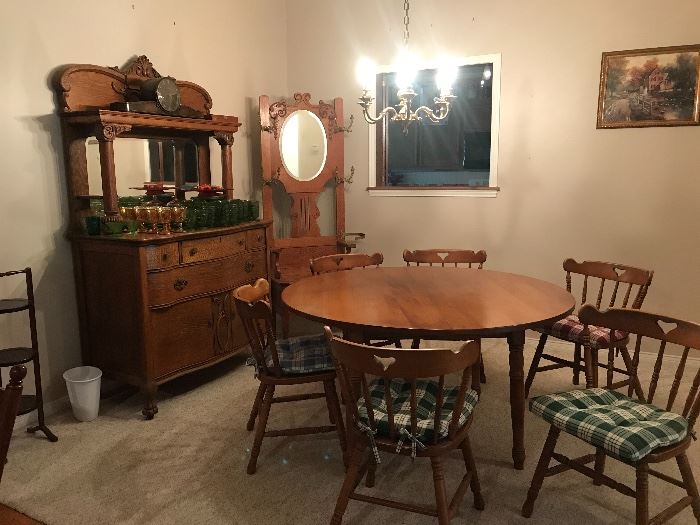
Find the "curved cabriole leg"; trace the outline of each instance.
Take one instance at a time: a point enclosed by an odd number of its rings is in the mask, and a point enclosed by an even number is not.
[[[255,425],[255,421],[258,415],[265,391],[265,385],[261,382],[258,389],[251,411],[246,427],[247,431],[252,431]]]
[[[685,453],[684,453],[676,457],[676,459],[683,482],[687,492],[688,496],[692,498],[691,504],[692,510],[698,524],[700,525],[700,497],[691,466]]]
[[[449,525],[449,512],[445,484],[444,471],[441,457],[437,456],[430,457],[433,473],[433,477],[436,503],[439,525]]]
[[[477,470],[473,454],[468,436],[464,441],[461,448],[466,468],[472,473],[470,484],[470,487],[473,494],[474,502],[474,507],[478,510],[484,510],[485,504],[481,493]]]
[[[342,487],[337,500],[333,515],[330,521],[331,525],[340,525],[342,521],[349,499],[356,485],[357,479],[360,474],[360,470],[365,447],[361,439],[356,438],[351,440],[353,445],[349,455],[349,464]]]
[[[538,495],[540,490],[560,433],[560,430],[553,426],[551,426],[535,471],[533,477],[530,487],[528,491],[526,500],[521,510],[522,516],[527,518],[531,517],[534,507],[534,503]]]
[[[275,388],[274,385],[267,385],[261,407],[253,445],[251,449],[251,456],[247,468],[247,473],[251,475],[255,474],[257,466],[257,459],[259,455],[266,428],[267,422]]]

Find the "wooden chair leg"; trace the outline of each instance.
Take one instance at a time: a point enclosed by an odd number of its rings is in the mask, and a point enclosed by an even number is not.
[[[265,433],[267,422],[275,388],[274,385],[266,385],[264,397],[260,408],[259,419],[251,452],[251,456],[247,468],[247,473],[251,475],[256,472],[257,459],[259,455],[263,438]]]
[[[472,473],[470,484],[470,487],[472,491],[474,500],[474,507],[478,510],[484,510],[485,504],[481,493],[475,460],[471,448],[468,436],[464,441],[461,448],[466,468]]]
[[[594,466],[595,471],[599,476],[594,479],[594,485],[598,486],[602,486],[602,481],[601,477],[604,473],[606,456],[602,448],[597,448]]]
[[[534,508],[534,504],[540,490],[560,433],[560,430],[553,426],[551,426],[539,460],[532,479],[531,485],[528,491],[527,497],[521,511],[522,516],[527,518],[531,517]]]
[[[540,339],[535,352],[525,383],[525,398],[529,397],[529,391],[532,385],[544,348],[545,344],[547,340],[548,336],[547,334],[541,334]]]
[[[487,380],[485,372],[485,367],[483,357],[484,356],[480,357],[480,382],[484,384],[486,384]]]
[[[265,384],[261,382],[258,389],[251,411],[246,427],[247,431],[252,431],[255,425],[255,421],[258,415],[260,407],[265,391]]]
[[[342,418],[341,411],[334,380],[331,380],[324,383],[324,387],[331,423],[335,425],[338,436],[343,458],[344,465],[347,466],[347,454],[346,433]]]
[[[420,339],[413,339],[411,344],[411,348],[414,349],[418,349],[420,345]]]
[[[357,479],[360,474],[361,465],[365,447],[361,439],[352,439],[352,448],[349,453],[349,464],[342,487],[337,500],[333,515],[330,521],[331,525],[340,525],[342,521],[349,499],[357,483]]]
[[[439,525],[448,525],[450,520],[449,517],[449,510],[445,485],[444,470],[442,460],[442,458],[438,456],[433,456],[430,458],[432,468],[438,520]]]
[[[649,521],[649,513],[648,509],[649,505],[648,496],[648,472],[649,468],[647,463],[641,463],[636,468],[636,525],[648,525]]]
[[[692,470],[685,453],[684,453],[676,457],[676,459],[683,482],[687,492],[688,496],[692,498],[691,505],[696,522],[700,525],[700,497],[694,476]]]
[[[376,472],[377,464],[372,453],[370,454],[369,462],[365,479],[365,486],[368,488],[372,488],[375,486],[376,476]]]
[[[572,381],[574,385],[580,385],[580,374],[581,368],[580,364],[582,355],[581,345],[577,343],[575,346],[573,364],[573,379]]]

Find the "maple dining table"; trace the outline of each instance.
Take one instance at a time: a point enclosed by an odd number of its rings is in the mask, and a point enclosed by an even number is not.
[[[527,276],[490,270],[434,266],[422,267],[377,267],[327,273],[305,278],[291,284],[282,294],[282,300],[291,311],[302,317],[342,329],[345,339],[362,342],[368,334],[380,332],[404,339],[450,340],[476,338],[506,338],[508,343],[512,437],[512,458],[516,469],[523,469],[525,459],[524,436],[525,393],[524,386],[524,345],[526,329],[563,318],[573,311],[575,304],[573,296],[564,289],[554,284]]]

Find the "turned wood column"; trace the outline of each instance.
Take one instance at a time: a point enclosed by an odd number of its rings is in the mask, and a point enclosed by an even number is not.
[[[116,183],[113,142],[118,135],[131,130],[131,126],[127,125],[107,124],[97,126],[95,134],[99,144],[102,188],[105,217],[106,221],[115,221],[120,219],[118,204],[118,197],[116,187]]]
[[[214,137],[221,147],[222,182],[222,185],[225,190],[224,194],[225,198],[229,200],[233,198],[233,186],[232,163],[232,147],[234,140],[233,133],[229,132],[215,132]]]

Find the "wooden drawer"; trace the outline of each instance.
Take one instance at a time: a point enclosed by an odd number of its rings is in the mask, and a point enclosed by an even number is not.
[[[266,276],[266,263],[264,250],[250,253],[244,253],[231,257],[216,260],[205,263],[173,268],[168,270],[148,274],[148,305],[155,306],[170,304],[184,300],[192,296],[207,294],[215,291],[229,289],[257,278]]]
[[[147,270],[165,268],[179,264],[179,258],[178,243],[174,243],[152,246],[147,246],[146,248]]]
[[[181,242],[181,263],[190,263],[225,257],[245,251],[246,247],[246,240],[245,231],[233,234],[186,241]]]
[[[264,248],[266,246],[265,237],[265,231],[263,228],[246,231],[246,242],[248,250],[255,250]]]

